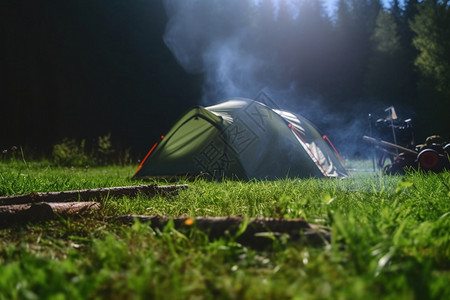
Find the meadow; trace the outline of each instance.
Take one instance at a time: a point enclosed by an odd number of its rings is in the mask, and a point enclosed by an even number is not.
[[[412,172],[404,176],[382,176],[376,172],[354,172],[352,177],[344,179],[289,179],[274,181],[234,181],[210,182],[202,180],[184,181],[189,187],[175,195],[124,197],[106,197],[101,200],[103,209],[91,217],[60,219],[40,224],[31,224],[0,229],[0,299],[331,299],[450,299],[450,172],[435,174]],[[257,249],[239,244],[232,235],[211,241],[205,232],[194,229],[188,232],[177,231],[171,223],[162,230],[154,230],[147,224],[137,222],[131,225],[113,222],[111,217],[125,214],[161,215],[166,217],[227,216],[290,218],[302,218],[311,223],[330,227],[332,240],[321,245],[311,245],[280,239],[274,241],[270,247]],[[84,168],[57,167],[46,161],[29,162],[18,159],[0,162],[0,196],[28,193],[143,184],[130,179],[137,166],[111,166]]]

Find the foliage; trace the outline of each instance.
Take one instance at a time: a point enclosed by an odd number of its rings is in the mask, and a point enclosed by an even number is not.
[[[398,27],[392,14],[382,11],[378,16],[374,33],[372,37],[373,47],[373,52],[368,66],[369,70],[366,76],[366,83],[367,93],[371,95],[393,100],[404,92],[404,86],[402,80],[405,69],[400,67],[400,62],[403,61],[403,53],[398,32]]]
[[[448,97],[450,97],[450,88],[448,83],[450,82],[450,38],[450,5],[449,1],[445,1],[427,0],[420,6],[419,11],[411,24],[411,27],[417,35],[413,41],[420,53],[416,60],[416,64],[425,75],[435,80],[438,90],[442,92]]]
[[[410,173],[403,177],[381,177],[373,173],[356,173],[353,177],[343,180],[308,179],[246,182],[226,181],[221,183],[198,180],[189,183],[188,189],[170,197],[158,196],[151,198],[141,195],[135,199],[108,197],[102,200],[103,213],[95,218],[60,220],[47,223],[0,230],[0,299],[71,298],[83,299],[102,298],[238,299],[319,299],[324,298],[357,299],[444,299],[449,297],[450,217],[450,172],[438,174]],[[332,230],[332,242],[321,247],[312,247],[279,240],[270,248],[259,250],[242,246],[229,237],[211,241],[201,232],[195,230],[184,232],[176,231],[171,223],[163,231],[153,230],[146,224],[122,225],[111,222],[107,217],[127,213],[169,216],[214,216],[241,215],[250,217],[303,218],[313,223],[329,226]],[[21,193],[135,184],[130,179],[133,168],[111,167],[70,169],[52,167],[45,162],[16,162],[0,163],[0,195]]]
[[[100,165],[104,165],[109,164],[113,162],[113,157],[112,157],[115,152],[112,145],[111,137],[111,133],[109,133],[104,136],[99,136],[98,139],[96,154],[96,159],[98,164]]]
[[[120,153],[114,149],[111,137],[111,132],[103,136],[99,136],[96,143],[91,147],[91,151],[86,149],[86,140],[84,139],[79,142],[75,139],[64,138],[62,142],[53,146],[52,157],[55,164],[59,166],[74,167],[102,166],[115,163],[123,165],[131,163],[131,160],[129,150]]]
[[[83,138],[79,143],[74,139],[64,138],[62,142],[53,146],[52,156],[56,164],[64,166],[84,166],[88,165],[91,161],[86,153],[85,146],[86,142]]]

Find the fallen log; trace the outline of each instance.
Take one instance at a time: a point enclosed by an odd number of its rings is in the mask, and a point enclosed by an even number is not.
[[[115,216],[114,220],[126,223],[132,223],[137,220],[143,223],[148,222],[153,229],[163,230],[166,225],[173,220],[175,230],[183,231],[193,229],[198,229],[207,233],[210,239],[215,239],[228,236],[236,239],[237,242],[254,247],[264,247],[270,245],[274,240],[287,235],[289,241],[298,241],[314,245],[321,245],[331,241],[331,232],[329,228],[322,226],[311,224],[302,219],[247,218],[239,216],[227,217],[199,217],[193,218],[183,217],[167,218],[158,216],[125,215],[116,217]]]
[[[42,202],[40,203],[34,203],[0,206],[0,225],[1,227],[38,222],[43,222],[55,219],[59,216],[66,217],[75,217],[90,214],[101,209],[101,204],[97,202],[66,202],[52,203]]]
[[[152,196],[161,193],[175,193],[179,190],[186,189],[189,185],[174,185],[160,186],[154,184],[150,185],[127,186],[123,187],[114,187],[93,189],[62,191],[60,192],[34,193],[19,195],[6,196],[0,197],[0,205],[6,205],[45,202],[85,201],[97,199],[109,196],[121,197],[124,196],[135,196],[140,193]]]

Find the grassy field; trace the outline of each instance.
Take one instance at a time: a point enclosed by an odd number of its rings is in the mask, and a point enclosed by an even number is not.
[[[251,182],[226,181],[221,183],[201,181],[188,182],[189,188],[174,196],[123,198],[108,197],[102,200],[103,210],[93,217],[78,219],[62,219],[42,224],[0,229],[0,299],[450,299],[450,173],[432,174],[413,173],[402,177],[354,172],[353,176],[344,180],[322,179],[309,179]],[[232,236],[212,241],[201,231],[179,232],[169,225],[163,231],[153,230],[146,224],[123,225],[108,221],[108,217],[130,213],[167,216],[220,216],[239,215],[251,217],[303,218],[311,223],[331,227],[332,241],[322,246],[314,246],[280,240],[267,249],[255,249],[238,244]],[[130,179],[135,167],[68,168],[54,167],[45,162],[18,161],[0,162],[0,196],[16,194],[140,184]]]

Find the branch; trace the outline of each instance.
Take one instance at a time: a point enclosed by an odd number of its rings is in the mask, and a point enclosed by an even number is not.
[[[27,203],[50,202],[81,201],[86,201],[95,199],[99,199],[103,197],[112,196],[120,197],[125,196],[135,196],[139,193],[142,193],[151,196],[161,193],[175,193],[179,190],[187,189],[188,185],[170,185],[166,186],[150,185],[140,185],[138,186],[115,187],[92,189],[55,192],[39,193],[33,193],[21,195],[4,196],[0,198],[0,205],[23,204]]]
[[[127,223],[131,223],[138,219],[141,222],[149,222],[153,229],[163,230],[170,220],[173,220],[175,229],[178,230],[188,230],[195,228],[206,232],[211,239],[215,239],[227,236],[236,237],[236,241],[242,244],[258,247],[266,246],[276,239],[288,233],[289,241],[299,241],[317,245],[321,245],[331,241],[331,234],[329,228],[317,225],[311,224],[302,219],[284,219],[262,218],[255,218],[247,219],[241,216],[227,217],[201,217],[191,218],[185,217],[167,218],[159,216],[126,215],[113,218],[116,220]]]
[[[63,217],[74,216],[87,215],[93,212],[101,209],[101,205],[96,202],[76,202],[50,203],[43,202],[41,203],[33,203],[13,205],[4,206],[0,206],[0,226],[2,227],[20,224],[24,224],[34,222],[42,222],[56,219],[58,215]]]

